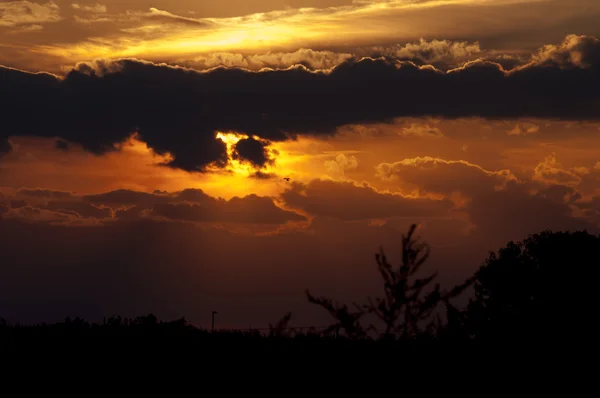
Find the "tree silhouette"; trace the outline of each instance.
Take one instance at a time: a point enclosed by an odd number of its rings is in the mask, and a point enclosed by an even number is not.
[[[412,224],[407,235],[402,237],[402,263],[397,267],[393,267],[388,261],[382,248],[376,256],[378,270],[383,280],[384,293],[383,297],[368,298],[368,303],[360,305],[353,302],[354,310],[350,310],[349,306],[335,304],[331,299],[313,296],[308,290],[306,292],[309,302],[325,308],[336,320],[325,332],[342,329],[350,339],[361,339],[367,337],[369,331],[377,331],[376,327],[372,324],[366,327],[361,323],[362,316],[373,313],[384,325],[384,331],[378,336],[384,338],[402,338],[415,337],[428,330],[435,329],[441,322],[429,322],[424,329],[419,326],[430,319],[438,304],[445,303],[449,315],[456,313],[455,308],[451,305],[450,300],[459,295],[474,282],[474,277],[448,291],[442,291],[439,284],[435,284],[432,290],[427,291],[437,276],[437,271],[419,279],[416,275],[430,255],[430,247],[413,236],[417,226]]]
[[[471,334],[478,339],[497,338],[507,339],[516,338],[529,338],[538,339],[544,336],[564,338],[575,330],[579,333],[586,328],[580,328],[587,322],[591,322],[595,313],[595,278],[590,277],[600,264],[600,236],[591,235],[587,231],[567,232],[544,232],[530,236],[522,242],[510,242],[496,253],[492,252],[476,273],[475,290],[475,299],[469,304],[467,312],[467,323]],[[576,322],[582,323],[577,328]]]

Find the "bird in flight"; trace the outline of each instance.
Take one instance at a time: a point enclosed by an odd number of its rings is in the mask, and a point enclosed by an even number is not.
[[[290,180],[290,178],[288,177],[286,177],[283,179],[289,182]]]

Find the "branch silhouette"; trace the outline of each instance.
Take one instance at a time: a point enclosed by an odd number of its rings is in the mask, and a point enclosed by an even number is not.
[[[445,304],[449,319],[457,311],[450,301],[464,292],[474,281],[474,277],[468,279],[463,283],[454,287],[449,291],[442,291],[439,282],[430,291],[426,292],[427,288],[433,283],[438,274],[434,272],[425,277],[417,278],[416,274],[429,257],[431,251],[429,246],[413,236],[418,225],[413,224],[406,235],[402,235],[402,262],[398,267],[394,267],[388,260],[382,247],[375,256],[378,270],[383,280],[384,297],[367,297],[367,303],[361,305],[353,303],[356,310],[350,310],[349,306],[336,304],[329,298],[313,296],[307,289],[306,292],[309,302],[320,306],[329,312],[336,322],[327,328],[326,333],[335,330],[344,329],[346,336],[351,339],[359,339],[367,337],[369,331],[378,331],[374,325],[364,326],[361,322],[362,317],[368,314],[374,314],[386,327],[379,338],[402,338],[415,337],[427,330],[438,330],[441,326],[440,318],[427,324],[424,329],[419,327],[420,323],[427,321],[432,315],[439,303]]]

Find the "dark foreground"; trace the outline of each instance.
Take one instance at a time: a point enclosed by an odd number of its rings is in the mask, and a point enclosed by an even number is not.
[[[598,302],[596,280],[590,275],[600,264],[600,237],[583,231],[569,232],[542,231],[521,242],[510,242],[497,252],[492,252],[471,278],[449,290],[443,290],[435,282],[436,272],[420,277],[417,272],[428,256],[428,249],[412,238],[416,225],[402,238],[403,260],[398,266],[390,264],[382,251],[376,255],[377,269],[382,277],[384,295],[368,301],[355,309],[345,304],[337,304],[331,298],[314,296],[307,291],[308,303],[320,307],[331,315],[332,323],[328,329],[299,333],[289,326],[292,314],[288,313],[266,332],[221,330],[213,332],[197,328],[182,319],[171,321],[161,321],[151,314],[131,319],[116,316],[97,324],[76,318],[53,324],[16,325],[0,318],[0,352],[50,349],[59,354],[67,350],[104,355],[110,351],[120,357],[134,349],[145,354],[166,348],[168,353],[180,353],[191,358],[197,353],[218,352],[220,358],[242,357],[252,361],[259,361],[266,352],[283,358],[290,353],[317,355],[348,353],[350,358],[358,352],[386,356],[415,354],[422,359],[434,354],[454,360],[467,353],[497,354],[518,353],[520,357],[538,349],[556,356],[559,351],[585,356],[595,344],[598,328],[595,321]],[[453,299],[472,287],[474,292],[466,308],[458,309],[452,303]],[[118,346],[115,339],[84,339],[93,336],[112,336],[133,337],[126,340],[126,350],[109,351]],[[375,315],[384,327],[375,332],[364,320],[366,315]],[[443,317],[433,316],[435,308],[443,308]],[[161,340],[169,343],[158,343],[158,336],[184,338]]]

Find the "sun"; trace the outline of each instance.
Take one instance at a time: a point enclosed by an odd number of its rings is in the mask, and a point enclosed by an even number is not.
[[[247,139],[248,135],[231,132],[226,133],[222,132],[217,132],[216,134],[216,138],[221,140],[222,141],[227,144],[227,147],[228,151],[238,142],[242,139]]]
[[[249,138],[249,135],[231,132],[223,133],[225,132],[217,132],[216,137],[225,143],[228,159],[228,164],[225,170],[231,172],[235,175],[243,177],[248,177],[257,171],[257,170],[248,163],[242,162],[235,158],[234,153],[234,147],[240,140]]]

